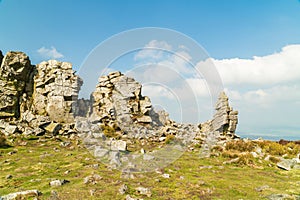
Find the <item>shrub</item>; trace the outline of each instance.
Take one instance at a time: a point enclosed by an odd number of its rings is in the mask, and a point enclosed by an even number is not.
[[[0,147],[6,147],[7,146],[6,142],[6,138],[4,134],[0,132]]]
[[[115,129],[113,127],[106,125],[101,125],[100,127],[103,133],[106,137],[114,137],[114,138],[118,136],[116,133]]]
[[[174,142],[175,136],[173,135],[167,135],[165,141],[166,144],[170,144],[173,140]]]
[[[279,158],[272,156],[271,157],[270,155],[269,160],[274,163],[277,163],[281,160]]]
[[[239,157],[239,159],[237,163],[241,165],[251,165],[255,163],[255,160],[252,154],[248,153],[243,153],[245,154],[240,154]]]
[[[254,150],[255,148],[255,146],[253,142],[249,141],[237,140],[232,140],[234,141],[230,141],[226,143],[226,145],[225,149],[228,150],[235,150],[241,152],[250,152]]]

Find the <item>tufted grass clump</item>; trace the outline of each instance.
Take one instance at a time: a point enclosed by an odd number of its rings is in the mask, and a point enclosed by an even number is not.
[[[227,141],[225,149],[228,150],[235,150],[241,152],[250,152],[254,150],[255,149],[255,145],[254,143],[250,141],[238,140],[233,140],[228,142]]]
[[[108,125],[101,125],[100,127],[103,133],[106,137],[113,138],[111,137],[115,138],[118,138],[118,134],[117,134],[115,129],[112,127]]]
[[[0,132],[0,148],[7,147],[8,145],[6,142],[6,138],[4,134]]]
[[[169,144],[175,140],[175,136],[173,135],[167,135],[166,140],[165,138],[165,143],[168,144]]]

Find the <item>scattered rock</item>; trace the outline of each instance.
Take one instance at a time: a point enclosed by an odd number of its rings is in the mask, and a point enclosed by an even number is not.
[[[14,134],[18,131],[18,127],[15,125],[8,125],[5,127],[5,131],[4,132],[6,136],[8,136]]]
[[[14,177],[10,174],[5,177],[6,179],[10,179]]]
[[[139,200],[134,198],[133,199],[130,195],[126,195],[126,198],[124,199],[129,200]]]
[[[124,194],[127,192],[128,188],[129,187],[125,184],[122,184],[120,188],[119,189],[119,193],[123,195]]]
[[[59,196],[57,192],[52,190],[50,196],[49,200],[60,200]]]
[[[170,178],[170,175],[166,173],[162,174],[163,179],[164,178],[168,178],[166,179]]]
[[[147,197],[151,197],[152,193],[150,189],[149,188],[141,187],[137,187],[136,190],[139,194],[146,195]]]
[[[61,186],[65,184],[70,182],[70,181],[63,179],[61,180],[54,180],[49,183],[49,185],[53,187],[57,186]]]
[[[296,163],[296,161],[292,159],[283,159],[283,160],[277,163],[277,167],[281,169],[286,170],[288,171],[292,169]]]
[[[126,142],[121,140],[114,140],[112,141],[111,142],[111,150],[116,151],[126,151],[126,146],[127,148]]]
[[[266,185],[261,186],[254,189],[258,192],[261,192],[265,190],[270,188],[270,186]]]
[[[91,184],[93,185],[98,183],[98,181],[102,180],[102,177],[101,176],[97,174],[93,174],[93,175],[88,176],[84,178],[84,184]]]
[[[25,199],[29,199],[31,197],[37,197],[41,195],[42,193],[40,191],[36,190],[26,190],[28,191],[24,191],[13,193],[0,197],[1,200],[12,200]]]
[[[61,128],[61,124],[55,122],[51,122],[50,124],[43,128],[47,131],[47,132],[53,135],[59,134],[58,133]]]
[[[294,199],[298,199],[299,197],[298,195],[298,197],[293,195],[283,194],[272,194],[265,197],[266,198],[270,200],[281,200]]]

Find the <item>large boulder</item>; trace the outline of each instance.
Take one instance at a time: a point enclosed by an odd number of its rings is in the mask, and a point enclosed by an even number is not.
[[[30,105],[30,100],[32,93],[32,80],[34,73],[34,66],[32,66],[28,56],[24,53],[20,52],[12,52],[8,52],[3,58],[1,53],[1,60],[2,60],[0,70],[0,118],[14,117],[16,118],[20,117],[20,111],[27,109]]]

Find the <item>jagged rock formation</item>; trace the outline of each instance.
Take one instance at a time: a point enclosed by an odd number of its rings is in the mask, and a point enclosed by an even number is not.
[[[41,63],[36,66],[32,65],[27,55],[21,52],[9,52],[3,57],[0,69],[0,118],[1,122],[0,129],[6,134],[13,134],[17,132],[28,134],[40,135],[48,132],[55,135],[60,130],[63,132],[75,132],[69,130],[74,120],[74,115],[79,112],[76,108],[78,94],[82,81],[74,72],[70,63],[51,60]],[[0,57],[2,58],[2,53]]]
[[[1,65],[0,70],[0,131],[7,135],[18,133],[26,135],[41,135],[48,133],[52,135],[61,134],[66,135],[77,134],[83,138],[83,142],[90,151],[99,159],[104,158],[118,167],[124,161],[129,168],[137,154],[130,157],[122,158],[121,153],[129,148],[144,152],[143,158],[138,160],[144,168],[145,162],[151,160],[152,165],[171,162],[176,158],[176,154],[168,160],[159,152],[146,154],[144,149],[136,149],[136,144],[160,147],[172,141],[173,145],[162,154],[167,154],[171,151],[177,152],[183,151],[190,142],[200,144],[208,150],[219,140],[234,137],[237,123],[237,111],[233,111],[228,102],[228,97],[222,92],[216,105],[216,112],[213,119],[199,125],[177,123],[169,118],[168,112],[162,111],[155,111],[152,106],[150,98],[141,94],[142,85],[131,78],[126,76],[120,72],[113,72],[99,78],[99,82],[89,100],[78,99],[78,93],[83,82],[74,72],[70,63],[51,60],[39,64],[35,66],[31,64],[27,55],[21,52],[9,52],[3,57],[0,52]]]
[[[24,111],[20,108],[28,106],[28,100],[32,94],[32,79],[34,70],[34,66],[31,65],[29,58],[27,55],[21,52],[8,52],[4,57],[1,64],[0,71],[0,117],[4,118],[9,117],[14,117],[18,118],[20,115],[20,110]]]
[[[150,99],[146,95],[145,97],[141,95],[141,84],[137,82],[132,78],[125,76],[119,72],[112,72],[107,76],[103,76],[99,78],[99,82],[95,90],[92,94],[93,100],[93,114],[97,115],[102,123],[111,125],[116,123],[126,127],[130,126],[134,123],[150,124],[155,125],[160,125],[161,123],[154,113]]]
[[[76,108],[76,105],[74,105],[77,101],[79,91],[82,84],[82,80],[78,77],[72,69],[71,63],[65,62],[59,62],[54,60],[50,60],[47,62],[43,62],[37,65],[36,68],[37,73],[34,77],[34,87],[32,110],[34,114],[43,115],[49,116],[51,120],[58,122],[74,122],[74,112],[71,108]]]
[[[213,119],[199,125],[201,133],[202,132],[212,132],[216,134],[222,135],[230,137],[236,137],[235,132],[238,122],[238,111],[234,111],[229,105],[228,98],[224,91],[220,93],[220,94],[217,102],[215,108],[216,111],[213,117]]]

